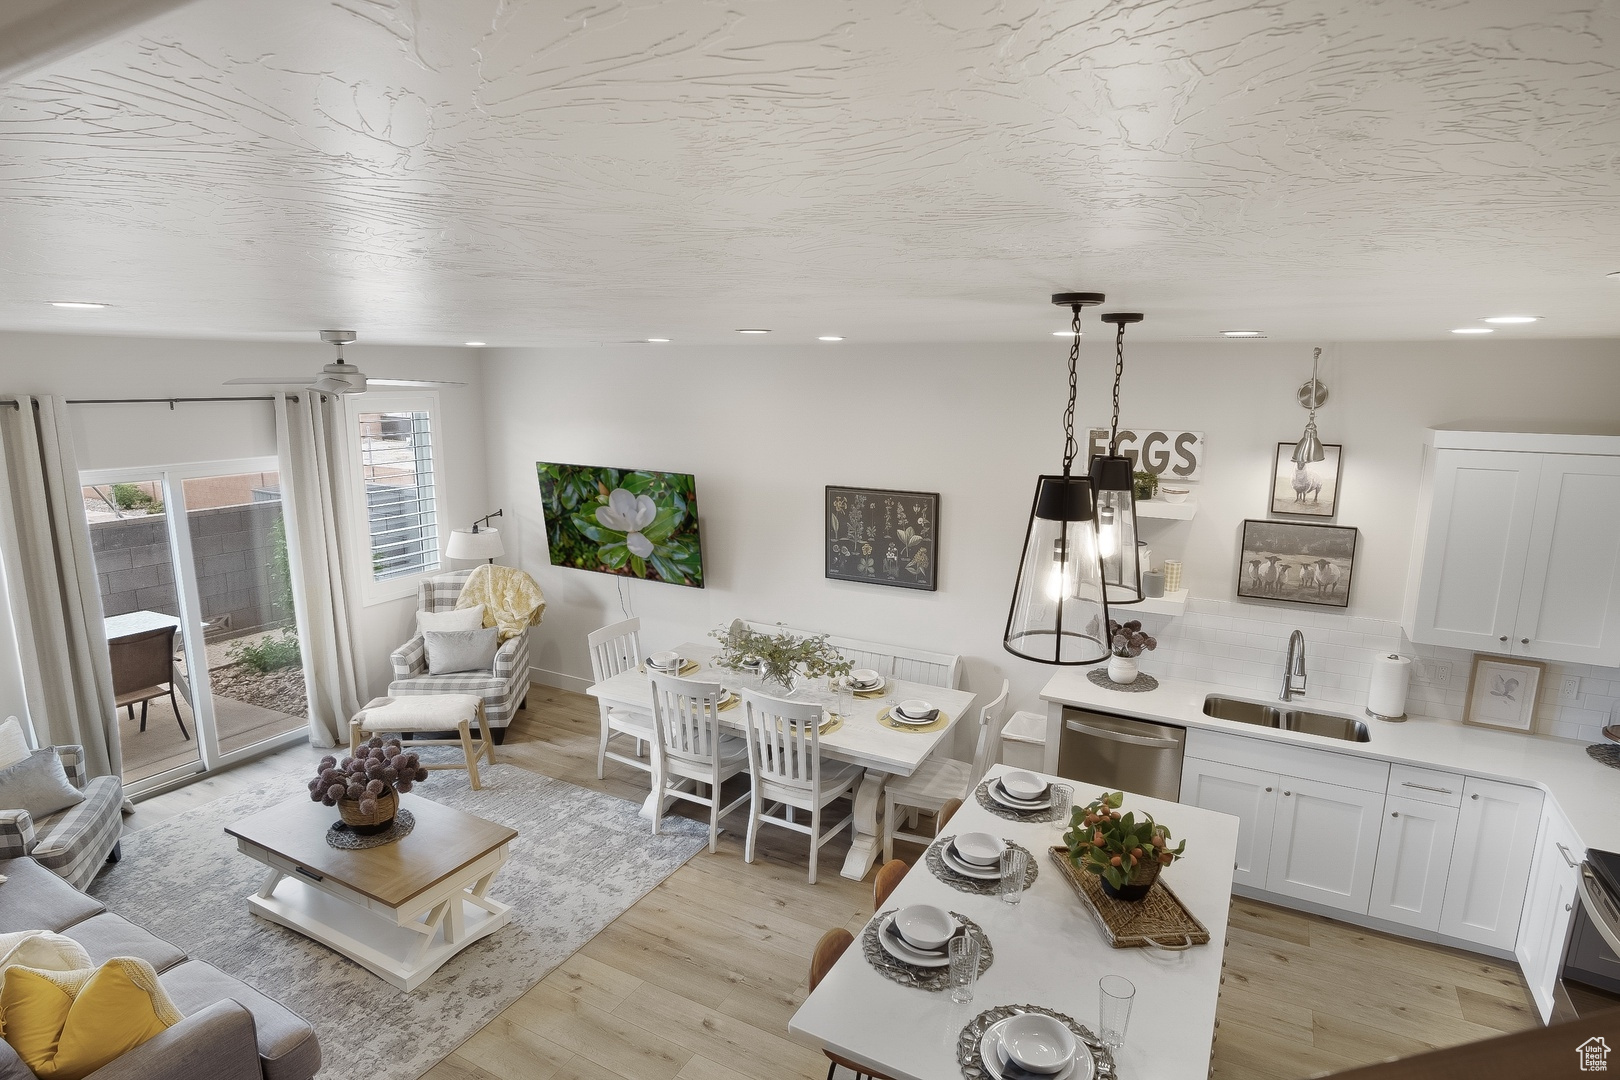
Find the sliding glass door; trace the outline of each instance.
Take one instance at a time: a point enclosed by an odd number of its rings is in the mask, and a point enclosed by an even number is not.
[[[276,460],[270,458],[85,473],[82,479],[108,631],[109,651],[119,709],[125,786],[138,793],[307,737],[307,710]]]

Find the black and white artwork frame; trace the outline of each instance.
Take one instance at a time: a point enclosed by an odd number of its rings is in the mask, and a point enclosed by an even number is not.
[[[1297,443],[1277,443],[1270,497],[1270,515],[1333,518],[1336,514],[1338,496],[1342,479],[1342,444],[1323,444],[1325,460],[1300,467],[1290,459]]]
[[[1358,534],[1354,527],[1305,522],[1246,519],[1242,526],[1238,567],[1237,597],[1337,608],[1348,608]]]
[[[926,591],[937,590],[939,493],[930,492],[826,486],[823,544],[826,578]]]

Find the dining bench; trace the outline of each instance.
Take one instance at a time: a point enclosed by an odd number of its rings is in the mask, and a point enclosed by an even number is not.
[[[963,664],[960,654],[948,654],[828,634],[827,641],[857,667],[874,669],[884,676],[910,682],[954,688],[960,688]],[[819,632],[752,620],[744,620],[746,626],[756,633],[777,634],[787,633],[799,637],[820,636]]]

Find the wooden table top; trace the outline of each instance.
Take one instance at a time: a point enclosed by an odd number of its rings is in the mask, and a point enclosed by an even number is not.
[[[363,850],[342,850],[329,845],[325,838],[328,827],[337,820],[338,810],[311,800],[306,793],[227,826],[226,834],[280,856],[388,906],[401,907],[414,897],[518,836],[516,830],[414,795],[401,796],[401,804],[417,819],[412,833],[397,842]]]

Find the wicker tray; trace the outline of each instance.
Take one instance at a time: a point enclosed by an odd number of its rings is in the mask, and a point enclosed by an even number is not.
[[[1064,878],[1084,902],[1114,948],[1153,947],[1170,950],[1184,950],[1210,941],[1210,934],[1161,879],[1156,881],[1146,897],[1141,901],[1129,902],[1113,899],[1104,893],[1097,875],[1080,871],[1070,863],[1066,847],[1054,846],[1048,850]]]

